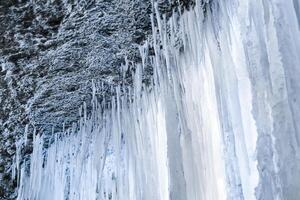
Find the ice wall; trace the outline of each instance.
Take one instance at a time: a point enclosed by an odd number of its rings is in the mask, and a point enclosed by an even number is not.
[[[143,63],[132,65],[127,64],[121,67],[124,74],[132,73],[134,87],[129,87],[124,84],[111,88],[115,95],[109,101],[103,97],[101,103],[93,98],[93,113],[88,117],[85,106],[81,109],[82,115],[79,126],[54,136],[52,145],[48,149],[43,148],[44,138],[38,135],[34,137],[34,149],[29,170],[16,159],[16,175],[20,175],[19,192],[18,200],[80,200],[108,199],[123,200],[214,200],[220,199],[239,200],[261,199],[266,200],[296,200],[300,198],[299,113],[300,84],[298,80],[300,74],[299,0],[233,0],[231,1],[197,1],[194,9],[183,14],[175,12],[169,20],[160,16],[154,3],[153,28],[153,40],[140,48]],[[143,77],[150,65],[153,70],[153,75],[150,80]],[[101,93],[101,84],[93,84],[93,94]]]

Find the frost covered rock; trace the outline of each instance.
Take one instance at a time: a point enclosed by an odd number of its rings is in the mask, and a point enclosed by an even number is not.
[[[150,14],[152,9],[150,0],[137,1],[127,0],[118,1],[92,0],[41,0],[37,1],[21,0],[5,0],[0,2],[0,63],[1,67],[0,78],[0,142],[1,162],[0,171],[1,175],[0,198],[9,199],[17,183],[11,179],[11,165],[16,148],[15,143],[24,133],[27,124],[28,130],[28,141],[32,140],[32,132],[35,128],[38,133],[52,134],[52,130],[57,131],[61,130],[64,123],[66,129],[79,119],[78,108],[85,101],[90,102],[91,94],[91,80],[101,80],[110,83],[118,82],[118,68],[124,61],[125,55],[132,61],[140,60],[137,45],[144,41],[151,32]],[[32,152],[31,141],[26,146],[22,147],[22,154],[26,160],[28,154]],[[164,2],[162,12],[170,12],[171,3]],[[181,6],[187,6],[189,1],[180,1]],[[178,1],[174,1],[173,6],[177,5]],[[111,94],[107,94],[108,99]]]

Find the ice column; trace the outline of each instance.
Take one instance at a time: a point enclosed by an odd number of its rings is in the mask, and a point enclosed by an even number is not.
[[[147,41],[140,48],[142,62],[130,65],[128,61],[122,68],[123,79],[127,73],[132,75],[133,84],[129,86],[123,82],[111,88],[112,99],[100,98],[101,102],[94,96],[104,90],[103,85],[93,82],[93,112],[88,115],[84,104],[78,125],[63,133],[53,135],[51,146],[45,150],[43,146],[44,136],[35,135],[29,171],[17,158],[13,175],[20,174],[20,179],[18,200],[66,200],[227,200],[253,200],[257,199],[272,200],[297,200],[300,195],[300,157],[299,153],[300,131],[299,123],[300,119],[300,67],[299,0],[258,0],[202,1],[198,0],[192,9],[183,13],[176,12],[168,19],[158,12],[158,7],[154,3],[154,13],[151,18],[153,35],[151,42]],[[152,78],[145,78],[146,72],[150,67],[153,72]]]

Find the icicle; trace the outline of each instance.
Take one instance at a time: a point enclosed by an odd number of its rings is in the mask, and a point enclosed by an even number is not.
[[[33,150],[31,157],[29,177],[25,172],[25,166],[19,167],[20,155],[16,154],[12,173],[20,172],[20,179],[18,200],[30,199],[35,200],[63,200],[67,199],[78,200],[223,200],[285,199],[296,200],[300,195],[300,177],[299,128],[297,123],[300,119],[299,114],[299,62],[299,14],[296,1],[289,0],[221,1],[198,1],[190,11],[173,15],[169,20],[159,14],[158,4],[154,3],[155,16],[151,14],[153,38],[153,43],[147,42],[139,48],[143,63],[134,64],[132,72],[127,58],[121,70],[123,79],[127,78],[126,73],[131,73],[133,80],[133,88],[126,86],[125,80],[118,86],[99,84],[92,81],[92,113],[88,116],[86,103],[79,110],[81,119],[63,136],[56,136],[54,142],[45,150],[43,144],[44,138],[34,133]],[[153,69],[153,76],[149,85],[144,85],[145,71],[149,64]],[[101,101],[98,105],[96,95],[98,89],[102,92]],[[109,99],[104,95],[107,90],[114,95]],[[149,48],[153,48],[155,56],[148,55]]]

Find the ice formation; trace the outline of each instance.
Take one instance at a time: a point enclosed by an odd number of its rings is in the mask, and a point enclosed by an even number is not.
[[[299,153],[300,127],[300,56],[300,39],[299,29],[300,19],[299,0],[244,0],[214,1],[206,2],[198,1],[192,10],[181,14],[175,12],[169,20],[159,15],[156,8],[156,17],[152,16],[153,24],[153,42],[147,42],[140,48],[143,63],[123,66],[123,74],[133,71],[133,88],[122,84],[113,89],[115,94],[110,101],[93,99],[93,112],[89,117],[83,105],[79,128],[74,127],[64,133],[53,136],[53,143],[48,149],[43,148],[43,136],[35,135],[29,170],[19,162],[19,158],[15,159],[15,170],[20,177],[19,185],[18,200],[161,200],[252,200],[256,199],[271,200],[298,200],[300,196],[300,157]],[[149,82],[144,80],[143,75],[150,62],[154,74]],[[94,94],[101,90],[101,85],[94,83]],[[149,50],[154,50],[154,56],[150,55]]]

